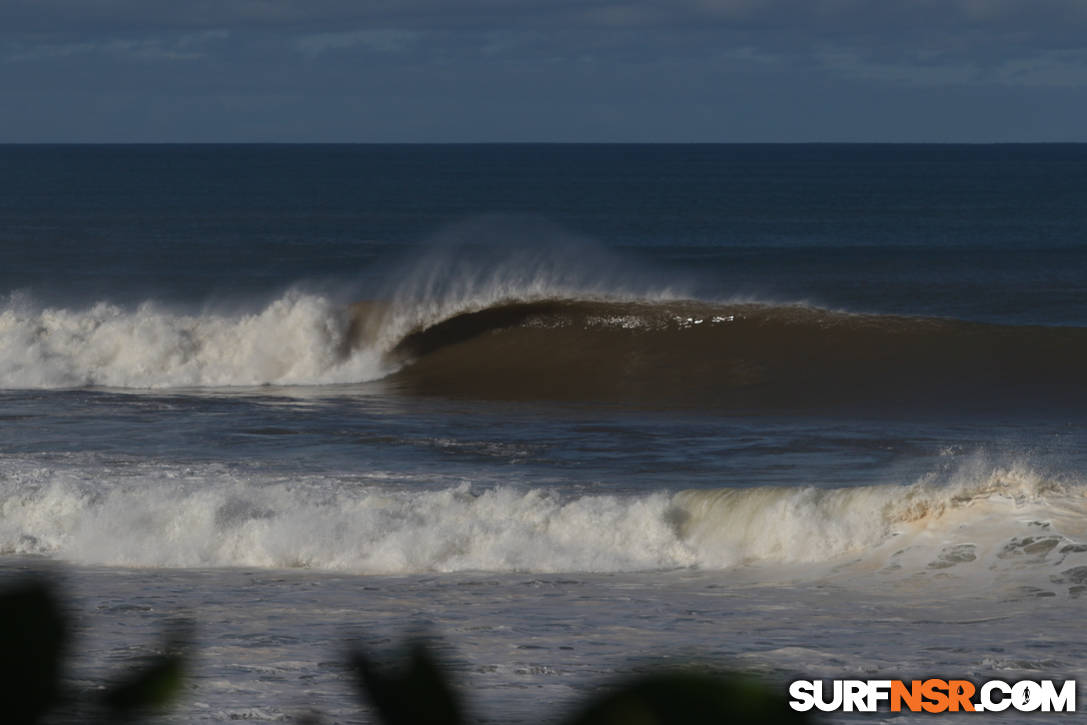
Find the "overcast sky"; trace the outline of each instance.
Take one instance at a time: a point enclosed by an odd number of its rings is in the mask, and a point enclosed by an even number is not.
[[[1087,141],[1087,0],[286,0],[0,0],[0,142],[57,141],[269,141],[430,142],[491,141]]]

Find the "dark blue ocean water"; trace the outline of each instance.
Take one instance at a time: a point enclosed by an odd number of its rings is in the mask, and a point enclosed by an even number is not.
[[[364,286],[456,231],[459,224],[491,215],[509,215],[556,225],[549,233],[617,251],[625,262],[659,271],[663,282],[678,281],[702,296],[745,296],[782,301],[805,300],[828,307],[1046,324],[1083,324],[1087,319],[1087,147],[1080,145],[749,145],[213,146],[8,146],[0,150],[0,238],[4,251],[0,290],[29,290],[39,298],[78,303],[96,299],[201,303],[214,296],[273,293],[304,280],[339,280]],[[518,230],[536,244],[561,243],[536,229],[475,230],[483,245],[519,245]]]

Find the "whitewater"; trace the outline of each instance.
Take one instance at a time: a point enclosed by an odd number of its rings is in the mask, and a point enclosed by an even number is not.
[[[0,553],[56,557],[86,565],[193,568],[210,567],[294,568],[385,575],[467,571],[543,573],[570,572],[648,572],[686,568],[713,570],[807,564],[805,577],[815,579],[846,570],[897,577],[942,573],[954,565],[958,574],[1033,578],[1050,585],[1065,573],[1073,592],[1082,591],[1087,579],[1087,485],[1048,477],[1021,463],[1005,467],[973,461],[905,485],[860,486],[847,488],[766,487],[689,490],[633,495],[564,495],[561,490],[502,486],[480,488],[467,484],[421,491],[373,472],[364,479],[259,475],[212,465],[186,467],[133,465],[116,467],[52,466],[6,460],[0,492]]]
[[[313,384],[363,381],[381,376],[380,360],[367,360],[365,355],[346,360],[337,352],[343,347],[346,323],[325,297],[290,293],[252,314],[186,314],[168,311],[149,301],[130,311],[109,302],[94,303],[89,309],[37,308],[30,300],[11,299],[0,314],[0,381],[7,388],[54,388],[94,386],[128,388],[245,386],[266,384]]]

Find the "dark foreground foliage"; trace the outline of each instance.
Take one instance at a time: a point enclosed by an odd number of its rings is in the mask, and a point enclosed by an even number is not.
[[[64,689],[64,664],[71,648],[72,629],[52,582],[43,576],[30,576],[0,594],[0,721],[17,725],[44,722],[51,715],[81,722],[123,723],[137,720],[169,704],[180,690],[184,675],[191,624],[182,622],[166,638],[158,654],[118,675],[114,681],[84,696]]]
[[[165,639],[160,653],[119,675],[117,679],[88,695],[69,692],[64,688],[64,664],[70,651],[72,631],[52,581],[33,575],[0,593],[0,722],[16,725],[43,723],[55,719],[91,723],[127,723],[141,720],[168,706],[181,690],[188,659],[191,624],[179,623]],[[651,725],[786,724],[811,722],[806,716],[789,710],[784,694],[746,676],[689,672],[658,672],[620,683],[603,695],[583,704],[562,725]],[[362,701],[370,705],[384,725],[457,725],[468,722],[462,697],[444,668],[424,643],[410,644],[397,669],[378,667],[366,653],[356,650],[348,657]],[[299,722],[321,723],[318,715],[310,715]]]

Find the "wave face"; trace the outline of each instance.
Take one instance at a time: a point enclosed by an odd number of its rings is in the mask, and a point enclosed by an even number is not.
[[[843,313],[796,305],[716,304],[688,301],[630,302],[556,299],[500,304],[456,315],[403,336],[387,355],[402,369],[390,378],[404,389],[427,394],[520,400],[605,401],[700,407],[735,411],[864,409],[906,411],[917,409],[1081,408],[1087,401],[1087,329],[988,325],[941,319]]]
[[[0,486],[0,553],[50,556],[88,564],[163,567],[295,567],[374,574],[468,571],[511,572],[622,572],[680,568],[725,569],[798,565],[805,576],[829,576],[845,567],[863,575],[878,571],[890,576],[956,572],[985,580],[1028,571],[1052,583],[1062,578],[1073,587],[1087,584],[1087,489],[1082,482],[1046,476],[1025,465],[968,464],[952,474],[923,478],[911,484],[829,489],[798,487],[700,490],[634,495],[581,495],[536,488],[459,486],[425,491],[355,484],[315,476],[291,481],[255,476],[217,465],[169,467],[146,465],[92,473],[84,468],[8,461]]]

